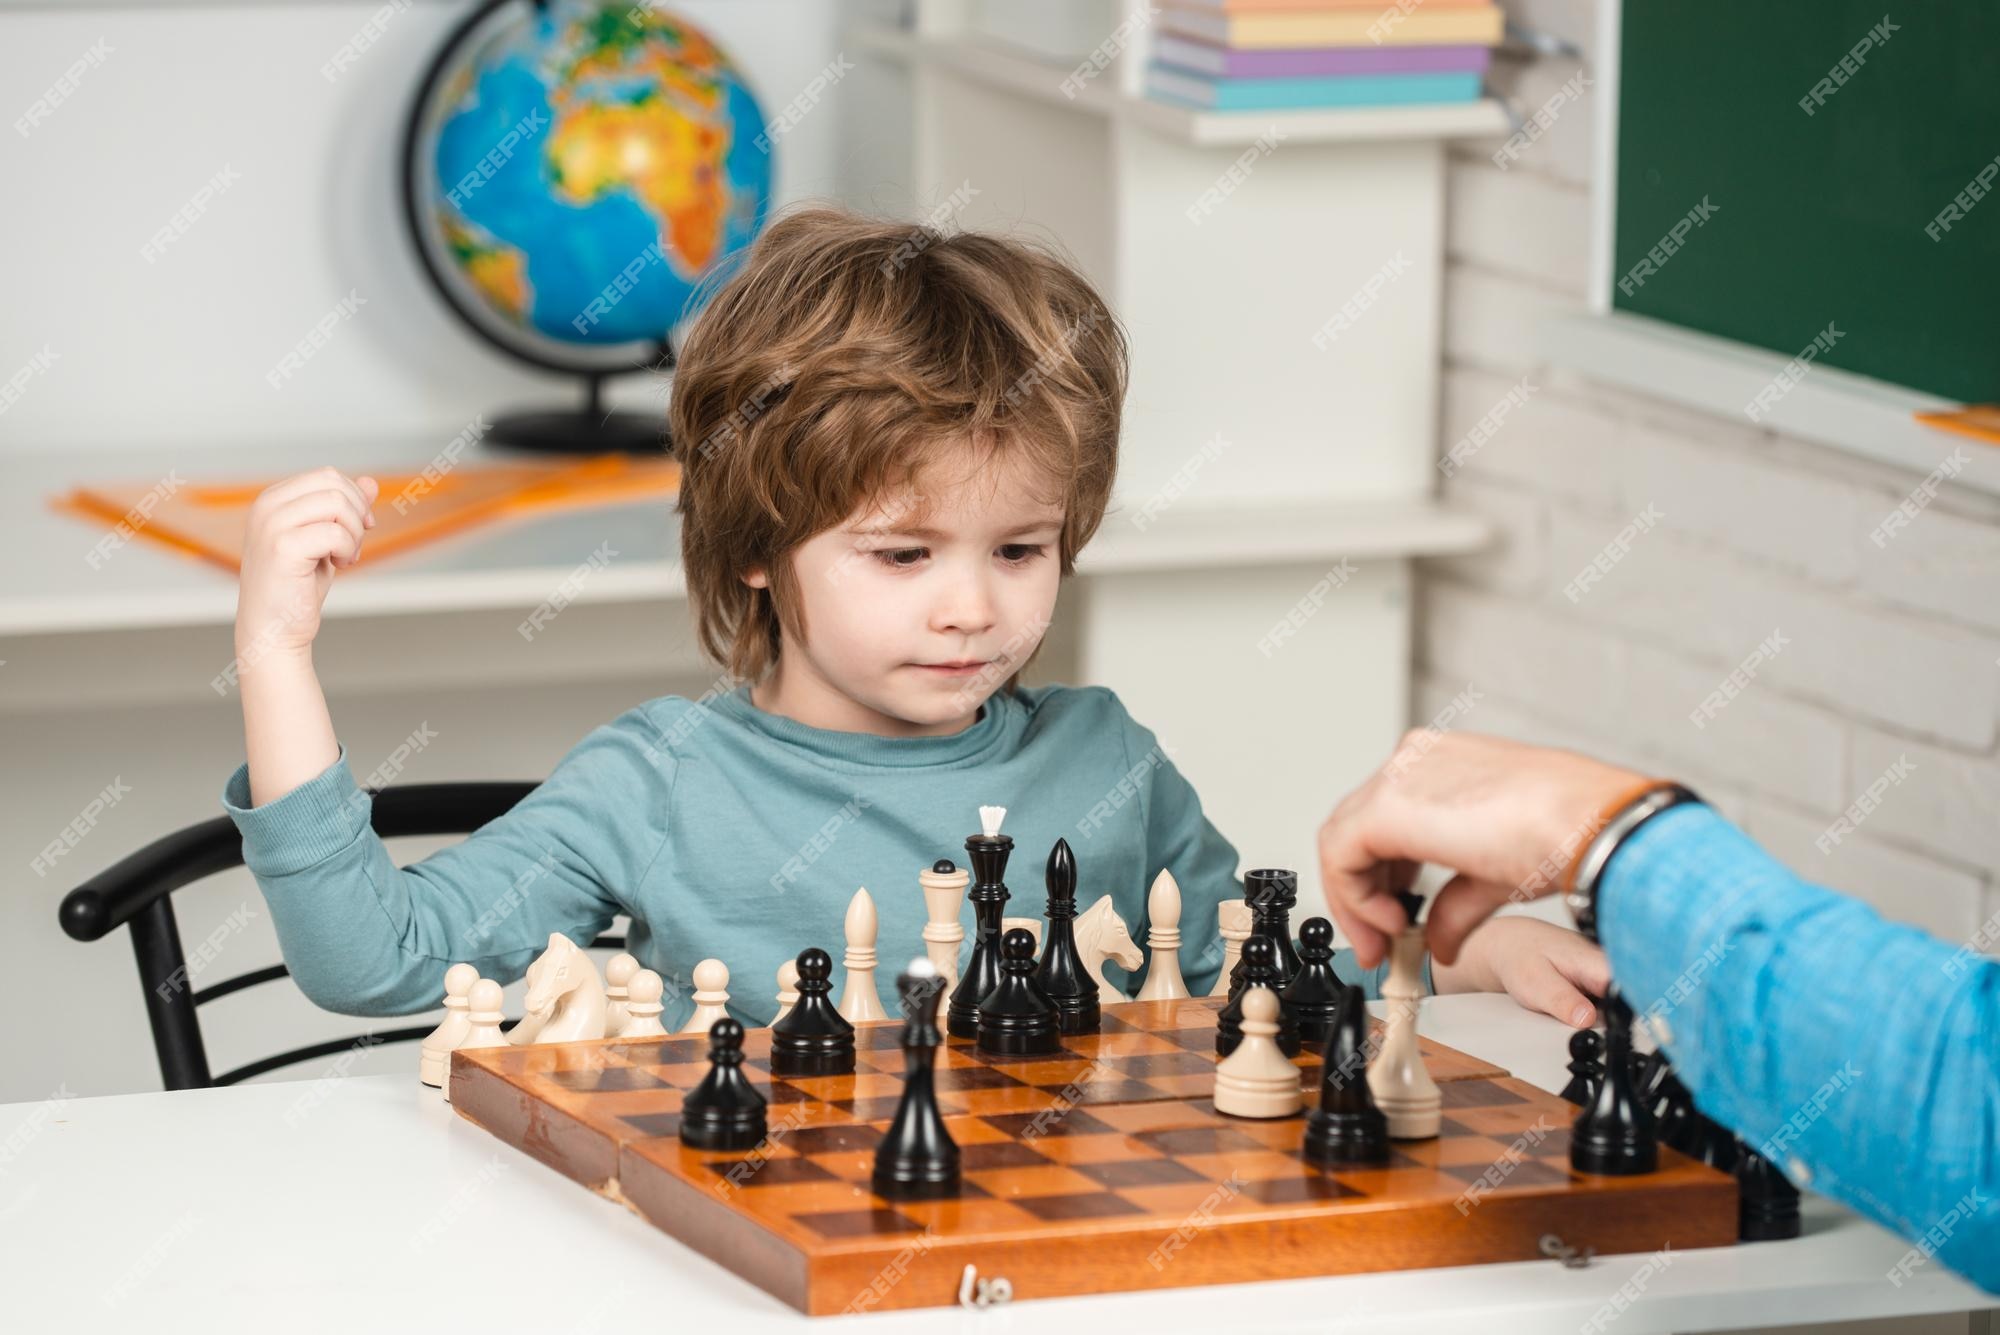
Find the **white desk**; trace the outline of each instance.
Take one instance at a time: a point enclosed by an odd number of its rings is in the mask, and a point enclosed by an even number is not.
[[[1051,1330],[1181,1332],[1204,1335],[1249,1328],[1313,1333],[1442,1329],[1487,1335],[1578,1329],[1633,1277],[1647,1257],[1605,1257],[1579,1271],[1540,1262],[1190,1289],[1028,1302],[978,1312],[942,1309],[811,1321],[461,1118],[411,1077],[346,1078],[0,1107],[0,1244],[12,1330],[250,1331],[264,1321],[286,1331],[414,1330],[448,1332],[669,1330],[733,1335],[814,1328],[999,1335]],[[1802,1239],[1676,1254],[1614,1323],[1619,1335],[1992,1309],[1999,1301],[1931,1266],[1897,1289],[1884,1278],[1906,1244],[1844,1210],[1809,1196]],[[1426,1002],[1425,1032],[1552,1090],[1561,1085],[1565,1029],[1494,995]]]

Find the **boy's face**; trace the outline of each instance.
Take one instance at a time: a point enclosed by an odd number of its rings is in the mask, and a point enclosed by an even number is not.
[[[914,487],[886,496],[795,550],[793,560],[807,643],[784,630],[778,668],[753,694],[760,707],[817,727],[892,735],[944,734],[969,726],[981,704],[1031,656],[1049,625],[1059,585],[1061,508],[1043,498],[1046,488],[1012,452],[1003,452],[979,476],[952,462],[929,468]],[[744,576],[755,587],[767,585],[762,570]]]

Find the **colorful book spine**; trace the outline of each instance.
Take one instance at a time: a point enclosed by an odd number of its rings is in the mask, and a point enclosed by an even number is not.
[[[1155,61],[1165,66],[1221,78],[1307,77],[1312,76],[1485,72],[1490,62],[1490,48],[1477,45],[1322,47],[1263,50],[1239,50],[1162,34],[1152,50]]]
[[[1405,12],[1398,4],[1377,11],[1329,10],[1218,12],[1165,8],[1158,23],[1161,31],[1238,49],[1277,49],[1298,47],[1468,44],[1495,45],[1504,33],[1504,14],[1498,6],[1489,4],[1439,9],[1423,8]]]
[[[1215,111],[1264,111],[1351,107],[1372,107],[1461,102],[1477,99],[1482,82],[1478,73],[1433,73],[1249,79],[1218,79],[1157,66],[1148,72],[1147,89],[1156,98]]]

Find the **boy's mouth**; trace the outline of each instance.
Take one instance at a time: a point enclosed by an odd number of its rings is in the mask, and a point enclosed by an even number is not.
[[[989,660],[964,660],[955,662],[933,663],[919,663],[910,665],[936,674],[951,676],[967,676],[975,674],[989,665]]]

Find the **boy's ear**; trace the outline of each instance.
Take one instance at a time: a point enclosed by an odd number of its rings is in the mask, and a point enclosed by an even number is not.
[[[770,583],[763,567],[759,566],[753,566],[741,574],[740,578],[747,586],[755,588],[768,588]]]

